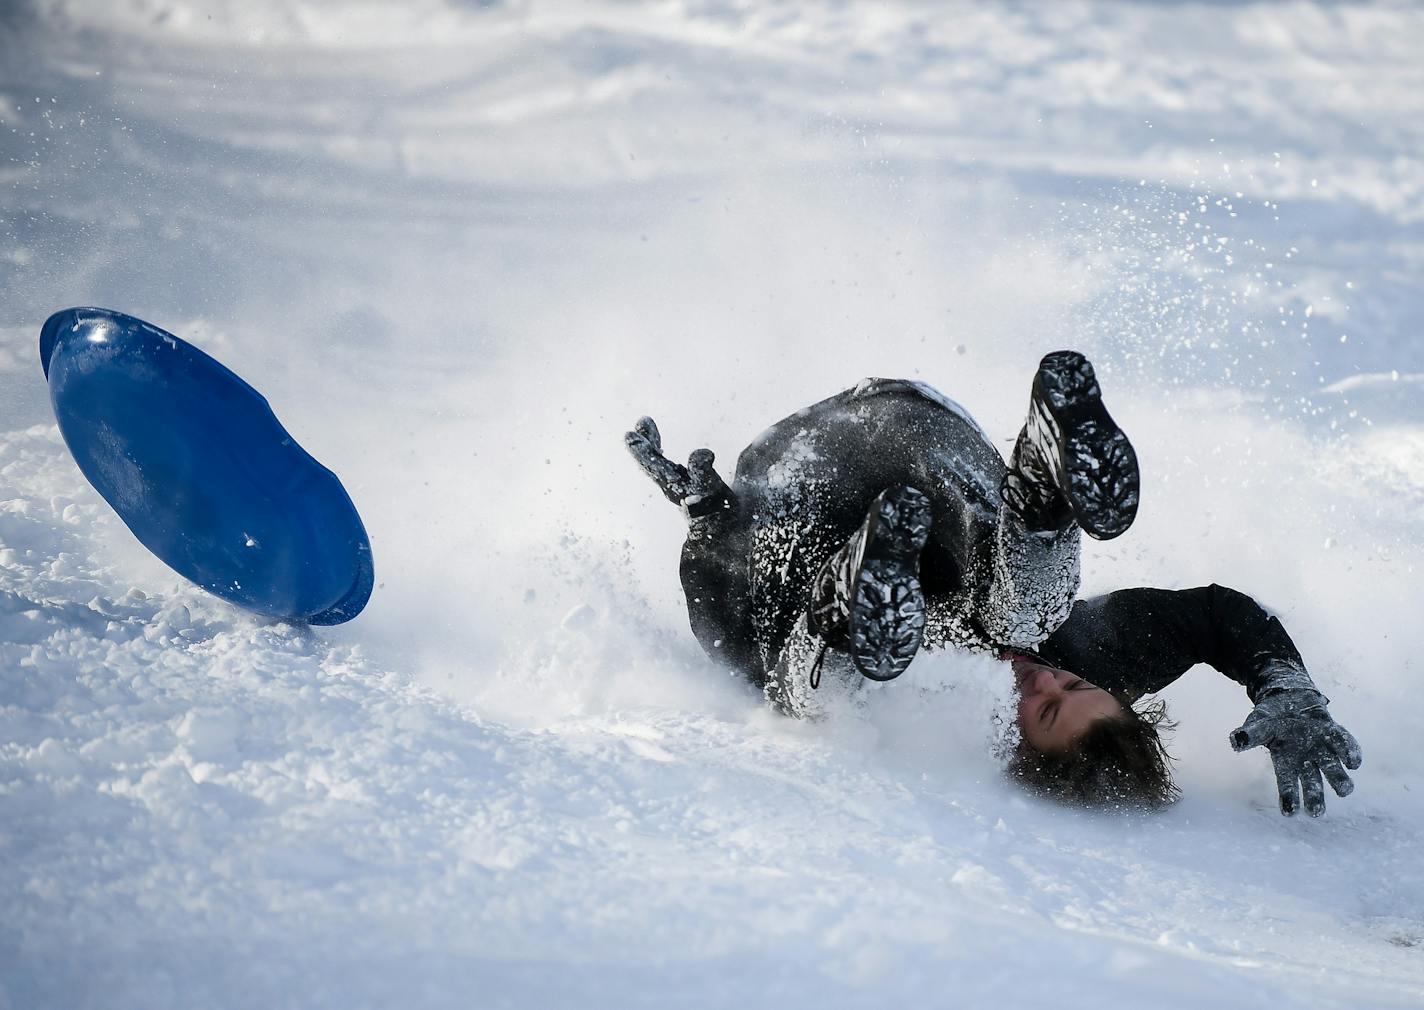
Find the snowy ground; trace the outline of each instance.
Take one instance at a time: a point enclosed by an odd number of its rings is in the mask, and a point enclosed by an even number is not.
[[[256,0],[23,0],[0,5],[0,984],[0,1008],[842,1006],[1418,1007],[1424,1000],[1424,819],[1419,592],[1424,512],[1424,8],[1405,3],[795,4]],[[1124,821],[1051,808],[1018,796],[986,750],[1004,673],[987,661],[937,655],[821,726],[785,722],[700,657],[687,628],[674,572],[681,522],[624,457],[620,433],[643,412],[657,417],[672,451],[712,445],[725,464],[768,422],[869,374],[922,377],[956,397],[1007,443],[1038,355],[1064,345],[1089,350],[1145,465],[1140,525],[1085,557],[1086,589],[1221,582],[1255,593],[1281,614],[1366,757],[1355,794],[1318,821],[1279,818],[1264,754],[1232,755],[1224,740],[1248,710],[1240,689],[1201,669],[1171,689],[1185,799],[1165,815]],[[371,530],[380,586],[354,624],[316,632],[262,624],[188,588],[145,554],[77,473],[53,425],[35,349],[44,316],[70,304],[101,304],[152,319],[209,349],[259,387],[307,448],[342,475]]]

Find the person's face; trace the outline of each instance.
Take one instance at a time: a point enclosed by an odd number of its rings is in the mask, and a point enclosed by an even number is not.
[[[1019,690],[1018,723],[1023,738],[1038,751],[1048,753],[1063,753],[1099,719],[1123,716],[1123,706],[1110,694],[1073,674],[1053,668],[1027,658],[1015,658],[1012,664]]]

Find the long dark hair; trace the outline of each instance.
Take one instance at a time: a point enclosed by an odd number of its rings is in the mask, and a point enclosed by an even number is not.
[[[1073,804],[1097,808],[1136,809],[1159,809],[1171,804],[1181,795],[1171,776],[1171,759],[1162,740],[1162,732],[1176,728],[1159,699],[1134,707],[1122,697],[1123,715],[1100,718],[1065,753],[1040,752],[1021,739],[1008,764],[1007,773],[1035,794]]]

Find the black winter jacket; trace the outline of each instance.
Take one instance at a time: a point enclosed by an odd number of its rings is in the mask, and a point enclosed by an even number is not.
[[[1133,700],[1165,688],[1198,663],[1208,664],[1245,687],[1254,704],[1268,669],[1283,665],[1304,670],[1300,654],[1278,619],[1267,614],[1253,599],[1237,591],[1214,585],[1178,591],[1147,588],[1127,589],[1075,603],[1070,618],[1036,650],[1042,658],[1105,689]]]

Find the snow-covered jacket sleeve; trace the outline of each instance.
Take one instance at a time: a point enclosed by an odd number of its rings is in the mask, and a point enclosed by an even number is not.
[[[1268,614],[1254,599],[1240,592],[1214,584],[1187,590],[1127,589],[1075,603],[1069,618],[1038,650],[1045,659],[1101,687],[1133,699],[1161,690],[1198,663],[1206,663],[1244,686],[1254,704],[1270,673],[1286,668],[1304,675],[1305,669],[1298,650],[1277,618]]]

